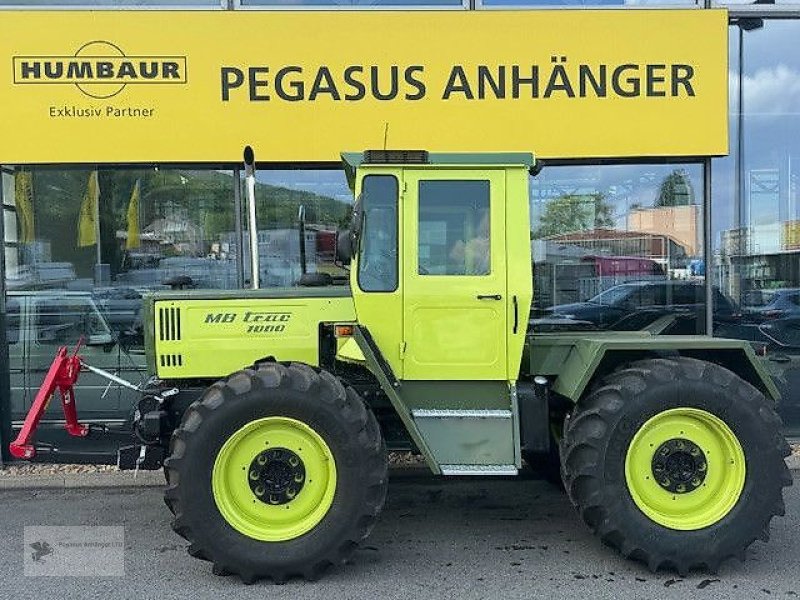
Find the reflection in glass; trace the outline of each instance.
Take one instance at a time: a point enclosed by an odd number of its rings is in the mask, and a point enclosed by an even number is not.
[[[419,181],[418,271],[420,275],[462,275],[476,276],[489,274],[491,265],[490,244],[490,181]]]
[[[775,20],[748,18],[734,20],[729,30],[730,82],[729,120],[731,156],[713,160],[712,216],[713,273],[715,284],[739,305],[742,315],[737,323],[727,323],[715,318],[715,334],[747,340],[751,342],[782,393],[778,408],[790,434],[800,432],[800,343],[798,325],[800,286],[800,115],[800,56],[796,51],[800,20]]]
[[[406,6],[410,7],[419,6],[462,6],[462,0],[241,0],[242,6],[279,6],[288,8],[294,6],[301,8],[304,6],[322,6],[334,8],[338,6],[345,7],[357,7],[366,8],[373,7]]]
[[[207,6],[210,8],[221,8],[219,0],[0,0],[0,7],[6,6],[21,7],[44,7],[49,6],[60,7],[115,6],[135,7],[136,6]]]
[[[358,202],[362,213],[359,248],[358,273],[358,285],[365,292],[390,292],[396,290],[398,285],[398,181],[393,175],[368,175],[363,179],[361,195]]]
[[[540,6],[569,8],[599,6],[615,6],[619,7],[630,6],[691,6],[696,4],[695,0],[479,0],[480,4],[487,7],[498,6],[514,6],[523,7],[527,6],[534,7]]]
[[[551,167],[532,180],[531,203],[535,290],[532,314],[534,328],[638,330],[659,322],[659,331],[668,334],[701,333],[704,329],[704,263],[702,255],[702,199],[695,190],[702,190],[702,170],[698,164],[680,165],[626,165],[595,167]],[[730,301],[717,292],[715,303],[725,307],[719,314],[731,315],[734,311]]]
[[[257,171],[256,202],[260,264],[260,283],[262,287],[290,287],[300,284],[304,274],[313,280],[342,284],[347,283],[347,272],[335,262],[336,231],[348,225],[352,204],[352,196],[342,170],[283,169]],[[245,284],[250,285],[249,235],[244,227],[243,266]],[[225,233],[225,242],[230,249],[236,246],[236,232],[232,230]],[[300,228],[301,214],[304,225]]]

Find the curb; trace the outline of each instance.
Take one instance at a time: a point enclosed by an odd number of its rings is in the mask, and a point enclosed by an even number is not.
[[[133,471],[128,471],[116,473],[92,473],[58,474],[27,476],[0,476],[0,490],[37,490],[52,489],[65,491],[71,489],[124,488],[139,488],[162,487],[166,484],[161,470],[156,471],[141,471],[134,477]],[[404,468],[390,469],[390,478],[394,479],[413,478],[428,476],[427,468]],[[800,471],[800,454],[795,454],[785,459],[789,469],[794,472]]]
[[[58,474],[19,476],[0,476],[0,490],[26,490],[49,489],[64,490],[73,489],[116,488],[145,487],[160,487],[166,485],[162,470],[157,471],[140,471],[134,479],[134,472],[130,471],[115,473],[94,473]]]

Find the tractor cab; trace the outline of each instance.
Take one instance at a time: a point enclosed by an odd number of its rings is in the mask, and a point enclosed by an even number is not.
[[[357,199],[350,230],[342,237],[351,255],[351,286],[358,322],[367,328],[397,378],[412,381],[514,381],[518,375],[532,291],[528,193],[528,175],[537,163],[530,153],[441,154],[405,151],[369,151],[342,154],[348,179]]]

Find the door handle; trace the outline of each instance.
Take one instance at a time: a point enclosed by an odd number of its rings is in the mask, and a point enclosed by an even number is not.
[[[478,300],[501,300],[502,296],[499,294],[480,294],[476,296]]]
[[[515,295],[512,297],[514,314],[512,334],[516,334],[518,330],[518,303],[517,296]]]

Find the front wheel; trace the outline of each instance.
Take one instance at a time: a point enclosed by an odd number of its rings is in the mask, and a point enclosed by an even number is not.
[[[784,459],[790,450],[780,432],[780,420],[761,392],[723,367],[693,358],[643,360],[609,375],[580,402],[566,424],[562,447],[562,476],[571,501],[594,533],[625,556],[644,561],[650,569],[671,568],[682,574],[695,567],[716,571],[722,561],[732,556],[744,559],[746,548],[757,539],[768,540],[771,517],[784,514],[782,488],[793,483]]]
[[[174,514],[173,529],[190,542],[189,553],[213,562],[217,574],[236,573],[247,583],[266,577],[281,582],[295,575],[315,580],[327,566],[342,563],[371,530],[385,500],[387,481],[387,457],[377,421],[356,393],[331,375],[301,364],[266,363],[253,370],[243,370],[212,386],[187,409],[180,426],[172,436],[169,459],[164,463],[170,482],[164,498]]]

